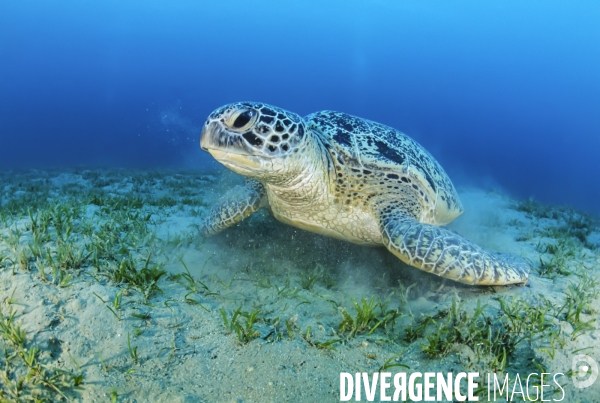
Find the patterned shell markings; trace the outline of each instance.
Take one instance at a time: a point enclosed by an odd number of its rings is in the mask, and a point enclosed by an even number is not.
[[[463,212],[462,206],[452,182],[437,161],[423,148],[415,141],[403,133],[385,125],[349,115],[344,113],[329,111],[322,111],[311,114],[305,118],[313,130],[317,129],[330,139],[329,147],[336,149],[339,153],[345,156],[345,164],[352,170],[363,169],[387,172],[387,180],[396,179],[399,174],[404,181],[405,173],[410,172],[413,179],[417,179],[427,190],[429,194],[435,197],[435,205],[430,205],[435,211],[435,216],[431,222],[435,224],[445,224],[451,221]]]

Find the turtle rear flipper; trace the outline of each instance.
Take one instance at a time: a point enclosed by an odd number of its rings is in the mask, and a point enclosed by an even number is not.
[[[264,186],[259,182],[255,180],[247,180],[243,186],[236,186],[225,194],[211,209],[200,227],[200,231],[202,235],[207,236],[214,235],[223,230],[245,219],[262,207],[265,196]]]
[[[380,225],[384,244],[391,252],[407,264],[428,272],[460,282],[475,285],[499,285],[527,283],[530,266],[524,259],[511,255],[488,252],[460,235],[446,228],[422,223],[402,215],[392,216],[383,219]]]

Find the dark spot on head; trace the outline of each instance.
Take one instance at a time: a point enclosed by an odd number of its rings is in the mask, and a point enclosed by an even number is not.
[[[270,124],[274,121],[274,117],[268,116],[263,116],[265,115],[261,116],[260,121],[265,123]]]
[[[283,151],[288,151],[289,147],[287,144],[284,144],[280,147],[282,147]]]
[[[284,131],[284,128],[279,121],[276,123],[275,130],[275,131],[280,133]]]
[[[282,135],[282,139],[284,140],[287,140],[289,137],[289,135],[290,134],[286,133]]]
[[[261,146],[263,143],[262,139],[261,139],[251,132],[247,132],[242,135],[242,136],[248,143],[254,146]]]
[[[293,133],[294,132],[295,132],[297,126],[298,125],[294,124],[290,127],[289,131]]]
[[[409,183],[410,181],[408,178],[404,177],[402,177],[401,180],[406,183]]]
[[[304,133],[304,129],[302,124],[299,124],[298,129],[298,135],[300,138],[303,137]]]
[[[389,173],[391,174],[387,174],[387,177],[391,179],[399,179],[399,176],[395,174]]]
[[[276,151],[277,147],[273,145],[269,145],[268,147],[269,151],[274,152]]]
[[[285,126],[289,126],[292,122],[288,119],[285,119],[284,118],[283,123]]]
[[[372,174],[372,171],[371,171],[364,169],[363,172],[365,175],[369,175]]]
[[[265,107],[264,107],[260,110],[263,115],[276,116],[276,112],[269,108]]]
[[[276,143],[280,141],[279,136],[275,135],[274,135],[270,137],[269,140],[270,141],[274,143]]]

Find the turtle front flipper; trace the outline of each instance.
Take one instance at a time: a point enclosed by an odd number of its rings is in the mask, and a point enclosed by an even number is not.
[[[265,191],[263,185],[259,182],[255,180],[247,180],[243,186],[239,185],[230,190],[212,207],[204,221],[200,227],[200,232],[205,236],[213,235],[235,224],[240,222],[262,207],[265,196]]]
[[[428,272],[463,283],[475,285],[499,285],[527,283],[530,266],[525,260],[516,256],[489,252],[449,229],[419,222],[406,216],[389,216],[380,223],[384,244],[391,252],[407,264]]]

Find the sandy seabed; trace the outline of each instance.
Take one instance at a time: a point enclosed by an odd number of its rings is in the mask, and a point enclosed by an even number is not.
[[[458,189],[466,211],[449,227],[489,250],[514,254],[529,259],[533,267],[527,286],[472,287],[445,280],[403,264],[384,248],[363,247],[313,234],[279,223],[265,210],[212,238],[201,238],[197,229],[212,202],[242,179],[226,172],[102,170],[18,171],[0,173],[0,346],[5,353],[0,361],[0,401],[165,402],[331,402],[340,400],[340,373],[375,372],[479,372],[483,381],[486,373],[509,374],[511,394],[517,373],[524,379],[531,373],[565,374],[558,377],[561,387],[546,379],[545,399],[579,402],[600,402],[600,380],[583,390],[573,386],[573,357],[582,353],[600,363],[600,283],[600,231],[597,218],[566,207],[545,206],[530,200],[513,200],[501,192],[470,188]],[[488,401],[488,386],[481,381],[478,401]],[[534,376],[529,387],[533,399],[536,385]],[[515,394],[512,401],[523,401],[522,394]]]

